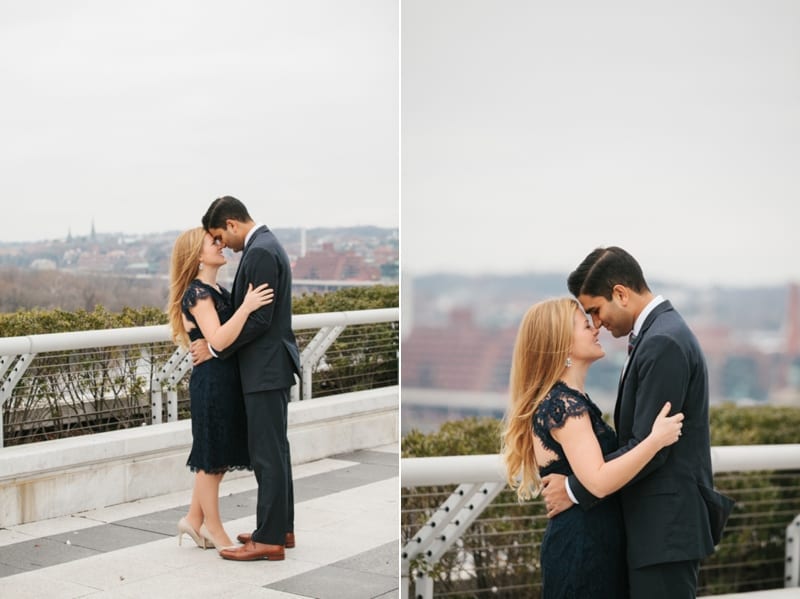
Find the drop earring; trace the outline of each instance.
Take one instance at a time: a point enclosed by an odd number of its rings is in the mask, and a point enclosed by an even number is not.
[[[572,361],[570,357],[568,356],[566,359],[565,365],[567,368],[571,367],[572,363]]]
[[[199,264],[198,270],[201,271],[203,270],[203,264],[202,260]]]

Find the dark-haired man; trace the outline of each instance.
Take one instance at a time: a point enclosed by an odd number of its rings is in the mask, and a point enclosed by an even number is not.
[[[627,556],[631,599],[695,599],[700,560],[713,552],[733,503],[713,489],[710,450],[708,378],[705,359],[695,336],[670,302],[650,291],[637,260],[620,247],[606,247],[592,251],[568,277],[568,290],[578,299],[597,328],[603,326],[615,337],[629,336],[629,353],[620,378],[614,417],[620,448],[606,460],[629,450],[648,435],[659,409],[668,401],[685,416],[681,438],[677,443],[664,449],[620,492],[627,539]],[[575,476],[546,476],[543,493],[550,518],[576,503],[583,509],[590,509],[598,500],[587,492]]]
[[[208,356],[208,349],[222,359],[234,354],[238,360],[247,416],[249,453],[258,485],[256,528],[252,533],[243,533],[236,537],[244,546],[220,551],[223,558],[235,560],[284,560],[284,547],[294,547],[294,504],[290,449],[287,434],[287,414],[291,388],[300,372],[299,354],[291,324],[292,314],[292,280],[290,262],[284,249],[275,236],[265,225],[255,223],[242,202],[230,195],[215,199],[202,219],[203,227],[222,245],[242,254],[231,291],[234,308],[240,307],[250,282],[254,287],[265,282],[274,290],[274,302],[251,313],[236,341],[222,352],[192,344],[192,355],[195,362]]]

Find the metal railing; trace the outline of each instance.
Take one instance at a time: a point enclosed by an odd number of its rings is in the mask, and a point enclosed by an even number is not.
[[[533,596],[540,590],[539,549],[547,518],[539,500],[520,505],[514,493],[508,490],[500,455],[477,455],[416,458],[404,458],[401,462],[403,548],[401,552],[402,596],[423,599],[434,597],[434,582],[440,583],[435,596],[459,597],[500,597]],[[712,447],[712,464],[717,488],[737,501],[717,552],[701,565],[700,595],[783,587],[800,587],[800,499],[800,444],[733,446]],[[747,574],[757,567],[775,572],[769,579],[749,580]]]
[[[7,428],[25,442],[47,438],[171,421],[188,416],[188,373],[191,369],[191,359],[187,351],[172,344],[168,325],[149,326],[0,338],[0,448],[4,444]],[[302,379],[292,389],[292,400],[307,399],[362,389],[396,385],[399,347],[399,308],[296,315],[291,319],[301,353]]]

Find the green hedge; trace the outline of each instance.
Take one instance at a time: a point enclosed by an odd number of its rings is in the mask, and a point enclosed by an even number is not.
[[[715,478],[715,485],[737,502],[717,551],[701,565],[699,595],[729,593],[783,587],[785,528],[800,511],[800,472],[767,472],[719,474]],[[513,492],[505,490],[462,538],[464,551],[473,554],[475,562],[481,565],[468,580],[459,580],[451,574],[459,569],[459,557],[450,551],[430,573],[436,581],[437,592],[467,597],[482,596],[500,597],[535,596],[540,589],[539,548],[546,523],[544,504],[538,499],[519,505]],[[800,408],[767,406],[750,407],[712,406],[710,417],[712,445],[790,444],[800,442]],[[445,423],[437,432],[426,434],[411,430],[402,440],[402,457],[491,454],[500,452],[501,421],[489,418],[471,418]],[[414,534],[452,489],[447,487],[404,489],[402,522],[404,542]]]
[[[739,407],[733,404],[724,404],[710,408],[710,422],[711,442],[712,446],[800,443],[800,407],[758,406]],[[499,452],[502,423],[498,420],[490,418],[470,418],[444,423],[438,431],[426,434],[411,430],[402,440],[403,457],[422,457],[448,455],[476,455]]]
[[[158,325],[167,323],[167,317],[163,310],[155,308],[125,309],[118,313],[110,312],[98,305],[93,311],[78,310],[73,312],[58,309],[52,310],[21,310],[11,313],[0,313],[0,337],[10,337],[54,333]]]
[[[369,287],[348,288],[326,293],[306,293],[293,299],[293,313],[300,314],[361,310],[399,307],[399,289],[397,285],[391,286],[378,285]]]
[[[167,324],[167,316],[162,308],[148,307],[135,309],[126,307],[121,312],[113,313],[97,305],[93,311],[78,310],[76,311],[32,309],[0,314],[0,337],[23,336],[40,334]],[[323,294],[319,293],[306,294],[296,297],[293,301],[293,314],[302,314],[397,307],[399,303],[399,293],[398,286],[380,286],[344,289]]]

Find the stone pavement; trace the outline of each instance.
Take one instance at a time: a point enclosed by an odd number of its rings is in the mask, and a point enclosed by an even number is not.
[[[191,493],[187,491],[0,530],[0,598],[164,598],[197,597],[357,599],[392,598],[399,597],[399,459],[397,445],[339,455],[294,467],[297,548],[287,549],[285,562],[235,562],[221,559],[214,549],[200,550],[187,535],[179,547],[176,538],[176,523],[186,512]],[[252,475],[222,483],[220,506],[225,527],[231,537],[255,528],[256,485]]]

